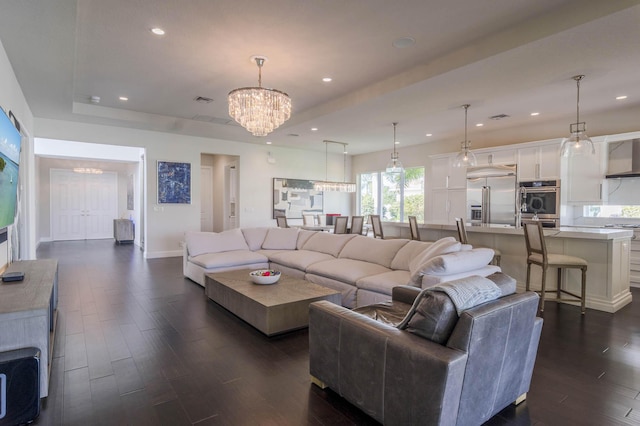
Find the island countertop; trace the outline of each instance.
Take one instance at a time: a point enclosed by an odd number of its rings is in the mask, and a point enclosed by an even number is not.
[[[623,238],[627,237],[632,238],[634,234],[632,229],[625,229],[594,227],[561,227],[559,228],[545,228],[544,233],[545,237],[556,237],[569,238],[590,239],[605,240]],[[467,224],[465,230],[469,233],[506,234],[515,235],[523,235],[523,230],[510,225],[490,224],[475,225]],[[422,229],[454,231],[457,230],[455,225],[447,224],[423,224],[418,227]],[[402,225],[408,226],[406,223]]]

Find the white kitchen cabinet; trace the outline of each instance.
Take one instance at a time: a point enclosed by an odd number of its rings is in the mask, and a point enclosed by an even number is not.
[[[449,190],[445,189],[432,190],[431,209],[431,216],[429,221],[437,223],[455,223],[455,218],[458,217],[466,218],[466,189],[453,189]]]
[[[594,142],[595,150],[595,155],[588,155],[571,157],[565,160],[567,175],[563,183],[566,189],[566,203],[587,204],[601,204],[605,199],[606,189],[604,186],[606,182],[605,178],[607,163],[607,148],[606,143],[600,143]]]
[[[543,180],[558,179],[560,176],[560,155],[559,151],[560,147],[559,142],[555,142],[532,146],[525,147],[518,149],[518,175],[520,181],[535,180]]]
[[[437,156],[431,157],[431,188],[436,189],[447,189],[466,188],[466,168],[462,168],[454,167],[453,164],[456,154],[452,154],[444,156]]]
[[[481,150],[475,151],[476,156],[478,165],[497,165],[516,164],[517,151],[514,149],[499,149],[497,150]]]

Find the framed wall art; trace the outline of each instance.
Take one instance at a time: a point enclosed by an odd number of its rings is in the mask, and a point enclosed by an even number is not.
[[[323,192],[314,190],[314,181],[310,180],[278,178],[273,178],[273,218],[280,216],[284,216],[290,219],[301,219],[304,212],[305,213],[323,214]]]
[[[158,204],[191,204],[191,164],[187,163],[163,161],[157,161],[158,185]]]

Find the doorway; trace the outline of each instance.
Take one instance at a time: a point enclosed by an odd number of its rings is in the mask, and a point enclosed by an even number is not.
[[[205,231],[204,224],[204,215],[209,215],[205,202],[211,194],[211,212],[213,228],[213,232],[218,232],[239,227],[240,223],[239,195],[240,191],[240,157],[220,154],[201,154],[201,198],[202,202],[201,209],[201,230]],[[210,178],[208,169],[211,170]]]

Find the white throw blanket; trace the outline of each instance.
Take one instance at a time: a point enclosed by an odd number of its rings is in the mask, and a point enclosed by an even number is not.
[[[458,315],[465,310],[488,301],[494,300],[501,296],[501,290],[494,282],[486,278],[479,276],[472,276],[443,283],[429,288],[430,291],[440,291],[447,294],[456,308]]]

